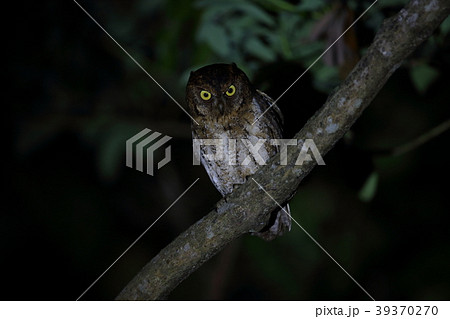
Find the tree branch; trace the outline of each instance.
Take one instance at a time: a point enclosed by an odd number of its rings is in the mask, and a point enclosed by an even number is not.
[[[293,138],[299,140],[299,145],[288,148],[288,166],[279,165],[279,155],[275,156],[243,185],[239,187],[231,194],[217,203],[216,208],[180,235],[148,263],[122,291],[115,299],[120,300],[152,300],[165,298],[177,285],[230,242],[238,237],[251,231],[258,231],[267,223],[270,213],[279,207],[253,180],[257,181],[280,204],[287,202],[296,191],[301,181],[316,165],[316,161],[309,161],[298,167],[295,162],[305,139],[313,139],[321,154],[325,155],[342,136],[346,133],[405,58],[415,50],[439,25],[450,13],[450,0],[413,0],[395,16],[385,20],[364,57],[359,62],[347,78],[329,98],[321,108]]]
[[[450,129],[450,119],[449,119],[435,127],[412,140],[400,145],[393,148],[377,150],[371,153],[374,156],[400,156],[411,151],[412,151],[426,143],[442,134]]]

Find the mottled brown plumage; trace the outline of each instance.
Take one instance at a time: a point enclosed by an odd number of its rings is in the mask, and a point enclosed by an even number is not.
[[[270,139],[282,139],[282,114],[276,105],[271,106],[274,102],[269,96],[253,87],[245,73],[234,64],[212,64],[191,73],[186,90],[186,100],[191,114],[197,123],[192,123],[194,150],[199,146],[201,154],[201,161],[213,183],[220,193],[224,196],[232,192],[234,185],[243,184],[248,176],[255,174],[262,162],[249,153],[248,142],[253,145],[266,139],[257,153],[266,161],[277,152],[277,145],[271,145]],[[270,223],[260,232],[255,234],[269,241],[291,229],[291,218],[282,210],[274,213]],[[217,154],[220,147],[216,145],[204,145],[210,142],[199,141],[207,139],[214,139],[222,141],[224,156],[220,159],[211,160],[211,155]],[[256,119],[269,108],[269,110],[253,125]],[[289,214],[289,205],[284,208]]]

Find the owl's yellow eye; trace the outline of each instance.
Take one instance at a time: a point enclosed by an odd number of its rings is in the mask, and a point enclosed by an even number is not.
[[[207,99],[208,101],[211,97],[211,93],[205,90],[202,90],[200,93],[201,98],[206,101]]]
[[[236,89],[234,85],[231,85],[226,92],[227,97],[228,96],[231,96],[235,94],[236,90]]]

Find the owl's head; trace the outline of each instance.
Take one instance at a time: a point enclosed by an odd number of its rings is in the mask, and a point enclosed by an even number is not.
[[[233,62],[232,64],[215,64],[209,65],[191,73],[186,90],[186,100],[191,114],[196,118],[207,117],[217,119],[229,115],[243,107],[250,106],[254,95],[254,89],[248,78],[243,71],[238,68]]]

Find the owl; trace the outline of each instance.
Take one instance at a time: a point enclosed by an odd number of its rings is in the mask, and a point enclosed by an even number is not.
[[[218,191],[224,196],[231,193],[236,185],[243,184],[249,176],[253,174],[273,155],[277,153],[279,146],[272,144],[270,140],[282,138],[282,115],[279,109],[268,95],[254,88],[246,74],[234,64],[211,64],[191,73],[186,90],[186,100],[190,113],[196,122],[192,121],[192,131],[195,157],[195,149],[199,150],[201,162]],[[291,229],[291,221],[289,208],[287,204],[285,208],[286,212],[282,210],[272,213],[269,224],[260,231],[254,234],[266,240],[271,240]]]

